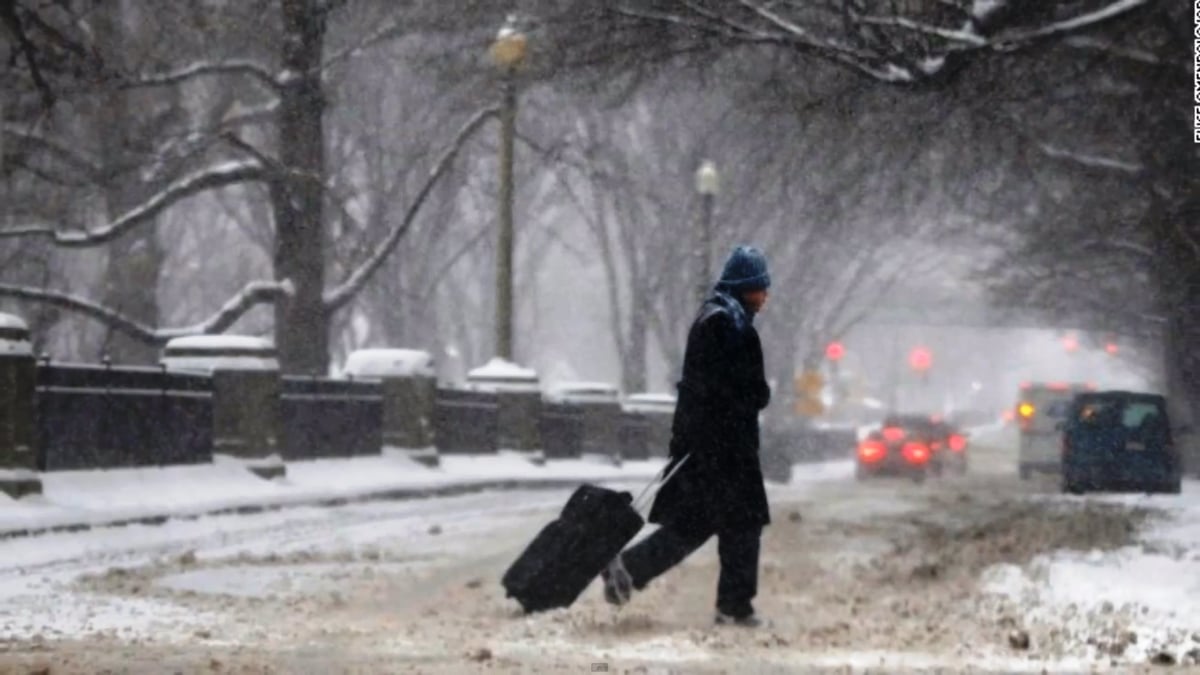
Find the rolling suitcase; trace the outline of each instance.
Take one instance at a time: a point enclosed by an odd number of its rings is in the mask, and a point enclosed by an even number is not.
[[[543,528],[502,577],[502,584],[508,597],[515,598],[527,613],[570,606],[604,568],[637,534],[645,523],[640,511],[648,506],[651,488],[666,483],[688,457],[684,457],[660,483],[657,476],[635,501],[629,492],[620,492],[589,484],[580,485],[568,500],[559,517]]]

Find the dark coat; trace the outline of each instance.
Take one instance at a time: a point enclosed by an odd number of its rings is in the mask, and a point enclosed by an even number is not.
[[[750,316],[738,301],[720,291],[707,298],[689,332],[674,419],[668,469],[690,452],[689,459],[659,492],[648,518],[652,522],[684,529],[713,532],[762,526],[771,522],[760,463],[758,413],[769,403],[770,391],[765,379],[761,343]]]

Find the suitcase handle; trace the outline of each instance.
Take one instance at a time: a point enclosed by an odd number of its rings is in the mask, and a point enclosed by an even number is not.
[[[642,513],[644,507],[648,507],[652,497],[658,493],[656,489],[651,495],[651,488],[657,486],[660,488],[670,480],[690,457],[690,453],[681,458],[664,477],[667,468],[666,464],[662,469],[641,492],[631,505],[637,512]],[[651,499],[645,499],[649,493]]]

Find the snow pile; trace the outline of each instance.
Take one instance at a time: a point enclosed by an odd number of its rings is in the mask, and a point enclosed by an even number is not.
[[[1133,506],[1167,507],[1168,518],[1142,535],[1140,544],[1106,552],[1062,551],[1036,558],[1024,568],[1009,564],[997,565],[985,570],[981,582],[984,591],[1007,599],[1023,609],[1026,621],[1057,628],[1062,636],[1063,648],[1099,658],[1121,658],[1135,663],[1169,657],[1177,662],[1200,661],[1200,485],[1186,481],[1184,497],[1177,500],[1135,495],[1089,498]]]

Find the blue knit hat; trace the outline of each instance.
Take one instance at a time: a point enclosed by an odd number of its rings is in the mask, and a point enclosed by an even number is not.
[[[767,261],[763,253],[757,248],[750,246],[740,245],[735,247],[725,263],[721,276],[717,284],[718,289],[730,292],[737,292],[761,290],[769,288],[771,281],[767,267]]]

